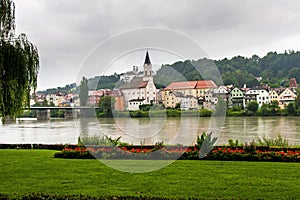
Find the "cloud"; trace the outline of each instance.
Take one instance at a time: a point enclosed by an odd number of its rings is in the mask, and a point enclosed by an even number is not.
[[[183,33],[191,37],[204,47],[212,58],[218,58],[231,57],[238,54],[249,56],[253,54],[262,55],[269,51],[282,51],[286,49],[295,49],[299,46],[300,20],[300,4],[293,0],[263,0],[249,0],[245,1],[233,0],[216,0],[212,1],[194,0],[185,1],[177,0],[152,1],[148,0],[85,0],[15,0],[16,4],[17,32],[25,32],[31,41],[38,46],[41,58],[41,69],[39,81],[43,87],[57,86],[65,81],[76,80],[76,76],[84,59],[95,46],[106,39],[121,32],[142,27],[159,27],[172,29]],[[57,74],[58,70],[68,73],[61,75]],[[44,78],[48,76],[55,76],[56,79]]]

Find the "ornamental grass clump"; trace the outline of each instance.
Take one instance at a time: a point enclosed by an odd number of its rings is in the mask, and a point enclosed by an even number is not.
[[[258,137],[257,139],[259,147],[260,146],[276,147],[283,148],[288,148],[290,146],[289,142],[287,138],[284,138],[280,135],[282,134],[278,134],[276,138],[267,138],[264,134],[264,136],[261,137],[263,138]]]

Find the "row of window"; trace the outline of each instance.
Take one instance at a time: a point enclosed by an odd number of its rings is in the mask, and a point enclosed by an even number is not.
[[[129,105],[142,105],[142,102],[129,102]]]
[[[140,92],[132,92],[132,95],[139,94],[140,94]],[[126,93],[129,95],[131,95],[131,92]],[[153,92],[154,96],[156,93],[157,92]],[[141,93],[141,94],[144,94],[143,90]],[[149,94],[149,92],[146,93]]]
[[[233,97],[243,97],[243,94],[232,94]]]

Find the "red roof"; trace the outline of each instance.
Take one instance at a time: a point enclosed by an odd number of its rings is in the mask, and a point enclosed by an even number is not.
[[[211,80],[199,80],[201,81],[196,81],[178,82],[174,82],[168,85],[165,89],[169,89],[173,90],[180,89],[206,89],[217,88],[217,85]]]
[[[297,87],[297,83],[296,78],[291,78],[290,80],[289,87]]]
[[[196,89],[208,89],[217,88],[217,85],[211,80],[199,80],[201,81],[197,81],[197,84]]]
[[[187,82],[173,82],[166,87],[166,89],[192,89],[196,87],[197,83],[197,81],[191,81]]]

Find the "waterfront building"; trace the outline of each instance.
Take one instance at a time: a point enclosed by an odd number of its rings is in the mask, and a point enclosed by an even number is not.
[[[164,104],[166,108],[174,108],[178,105],[181,104],[183,99],[184,99],[184,95],[180,92],[176,91],[168,91],[167,96],[166,94]]]
[[[162,92],[162,100],[165,105],[166,98],[168,97],[168,93],[171,91],[174,91],[182,93],[185,96],[192,96],[198,99],[201,97],[203,98],[205,97],[205,93],[209,91],[217,88],[216,84],[211,80],[201,80],[197,81],[193,81],[177,82],[173,82],[168,85]]]
[[[184,97],[181,102],[181,107],[180,105],[181,110],[194,110],[199,109],[198,99],[196,97],[189,95],[185,97]]]
[[[119,88],[122,93],[124,97],[125,105],[127,110],[138,110],[138,106],[141,105],[148,105],[155,104],[156,100],[157,90],[153,80],[153,75],[152,66],[149,55],[148,51],[147,50],[144,65],[143,64],[144,69],[143,76],[141,77],[136,77],[134,78],[129,82],[119,87]]]
[[[294,102],[297,96],[290,88],[286,88],[284,91],[279,94],[279,106],[282,110],[283,109],[290,103]]]
[[[225,102],[228,109],[229,106],[230,93],[227,87],[222,85],[223,86],[220,86],[217,88],[213,90],[214,96],[219,97],[221,97]]]
[[[124,111],[125,109],[125,105],[124,96],[123,96],[121,91],[117,89],[114,89],[111,94],[112,97],[113,95],[114,99],[114,110],[119,111]]]
[[[232,89],[230,93],[230,107],[238,106],[243,107],[244,105],[244,95],[243,91],[236,87]]]
[[[268,104],[270,102],[269,99],[269,92],[265,89],[259,86],[255,86],[253,87],[245,93],[245,102],[244,106],[245,108],[247,104],[252,101],[256,101],[260,107],[264,104]]]
[[[269,94],[269,99],[270,103],[277,101],[279,104],[279,95],[277,91],[279,91],[274,89],[270,91]]]

